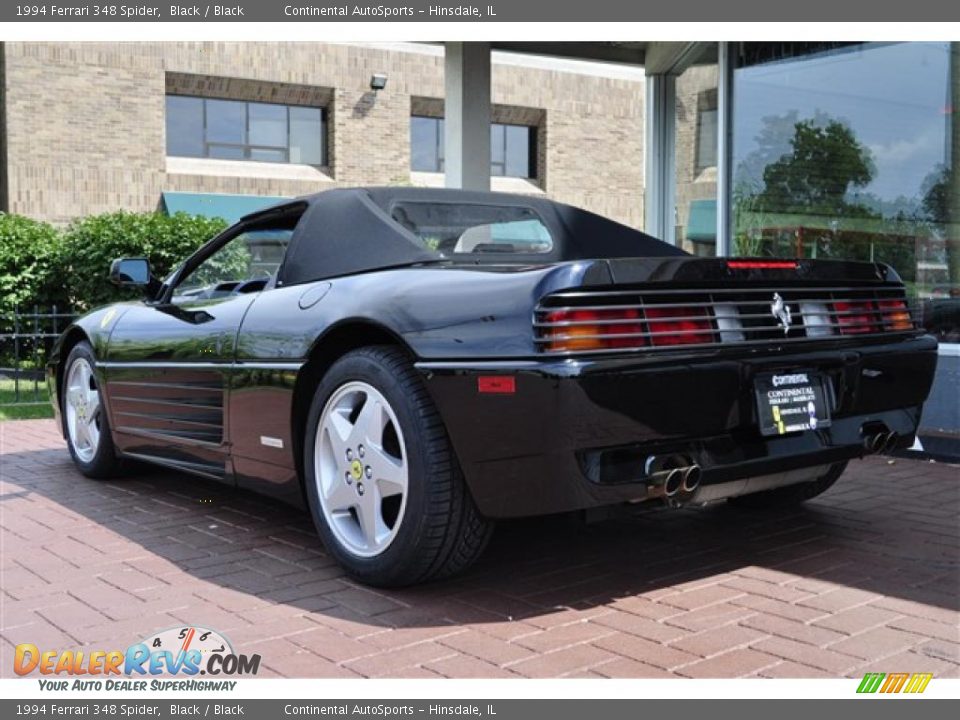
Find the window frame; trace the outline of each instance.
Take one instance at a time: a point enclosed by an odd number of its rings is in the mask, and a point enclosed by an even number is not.
[[[254,292],[262,292],[268,289],[272,289],[292,239],[294,228],[285,228],[279,229],[252,225],[240,229],[214,250],[208,254],[187,272],[179,275],[171,289],[169,302],[175,305],[184,305],[198,300],[205,302],[213,298],[195,298],[191,296],[185,297],[177,292],[182,290],[184,283],[187,283],[201,271],[207,263],[216,258],[219,253],[247,236],[263,232],[281,232],[290,233],[282,248],[282,254],[273,271],[262,277],[248,277],[237,281],[240,286],[256,280],[264,280],[264,287]],[[229,280],[224,278],[213,281],[217,286]],[[248,239],[247,248],[248,252],[252,244]],[[210,284],[201,282],[200,287]],[[251,270],[254,264],[251,258]]]
[[[253,230],[270,229],[271,225],[281,220],[288,222],[292,220],[293,232],[285,250],[283,258],[272,279],[261,292],[274,289],[297,235],[297,229],[307,212],[308,206],[305,201],[299,200],[291,203],[268,209],[228,227],[205,243],[192,254],[182,261],[165,279],[153,299],[148,304],[162,306],[171,305],[176,288],[207,260],[221,249],[244,233]]]
[[[394,223],[417,242],[432,252],[436,252],[440,257],[477,259],[478,254],[474,252],[458,252],[435,249],[427,247],[425,238],[416,230],[407,227],[394,215],[398,208],[409,205],[439,206],[463,208],[510,209],[525,211],[531,215],[529,219],[538,223],[546,232],[550,242],[550,248],[542,251],[528,252],[507,252],[487,251],[484,256],[495,259],[516,259],[526,262],[539,260],[544,261],[556,257],[560,250],[560,240],[541,212],[532,205],[521,202],[516,203],[463,200],[434,199],[428,200],[406,199],[393,199],[386,208],[386,212]]]
[[[328,110],[326,106],[303,105],[231,98],[183,94],[166,92],[165,97],[165,128],[169,115],[167,99],[172,97],[193,99],[201,101],[203,155],[170,154],[169,135],[166,139],[166,154],[171,157],[183,157],[205,159],[303,165],[309,165],[313,167],[328,167]],[[290,161],[291,139],[291,108],[305,108],[320,111],[320,163],[294,163]],[[244,105],[244,136],[247,143],[211,142],[208,138],[208,101],[237,102]],[[285,124],[286,146],[278,146],[250,143],[250,105],[265,105],[285,108]],[[222,158],[211,154],[211,148],[240,148],[243,158]],[[279,151],[283,154],[284,160],[265,160],[251,157],[251,151]]]

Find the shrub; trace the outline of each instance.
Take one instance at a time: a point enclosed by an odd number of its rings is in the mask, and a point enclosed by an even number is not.
[[[0,315],[8,315],[18,306],[25,310],[31,309],[34,304],[47,307],[53,304],[65,305],[66,295],[57,271],[62,243],[62,237],[59,231],[51,225],[21,216],[0,213]]]
[[[77,311],[120,300],[140,297],[140,291],[135,288],[122,289],[110,284],[107,278],[110,264],[115,257],[148,257],[154,276],[162,279],[181,261],[228,225],[225,220],[178,213],[172,216],[159,213],[116,212],[83,218],[70,225],[65,232],[58,267],[65,286],[67,298]]]

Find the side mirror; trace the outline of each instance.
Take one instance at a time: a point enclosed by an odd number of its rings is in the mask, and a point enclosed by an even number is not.
[[[145,258],[120,258],[113,260],[110,269],[109,278],[112,283],[122,287],[146,287],[150,285],[151,277],[149,261]]]

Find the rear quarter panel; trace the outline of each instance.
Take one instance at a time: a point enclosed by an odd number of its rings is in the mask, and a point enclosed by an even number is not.
[[[578,283],[584,268],[574,263],[567,265],[493,269],[474,269],[427,267],[380,271],[276,289],[259,297],[245,317],[238,340],[238,360],[304,360],[327,333],[343,323],[360,321],[378,325],[401,339],[418,359],[478,359],[527,356],[534,354],[531,327],[532,312],[538,297],[554,288]],[[330,286],[318,301],[306,308],[301,305],[311,300],[321,286]]]
[[[409,268],[373,272],[274,289],[258,296],[244,318],[237,339],[237,367],[230,389],[228,425],[237,483],[296,502],[300,501],[296,470],[300,438],[294,438],[294,395],[303,364],[326,351],[325,341],[333,331],[357,324],[376,327],[388,333],[416,359],[476,359],[530,355],[533,351],[531,324],[532,309],[540,292],[537,288],[557,270],[548,266],[521,270],[502,271],[424,268]]]

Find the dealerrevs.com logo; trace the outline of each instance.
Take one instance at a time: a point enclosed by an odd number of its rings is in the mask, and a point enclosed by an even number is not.
[[[208,628],[192,626],[167,629],[154,634],[124,650],[94,650],[90,651],[44,650],[31,643],[22,643],[15,646],[14,669],[17,675],[24,676],[36,673],[44,676],[59,675],[73,676],[73,680],[40,679],[42,690],[232,690],[236,681],[220,680],[222,676],[256,675],[260,666],[261,655],[238,654],[224,635]],[[185,676],[190,680],[133,680],[117,679],[113,676],[132,678],[147,676]],[[195,680],[195,676],[213,676],[219,679]]]

